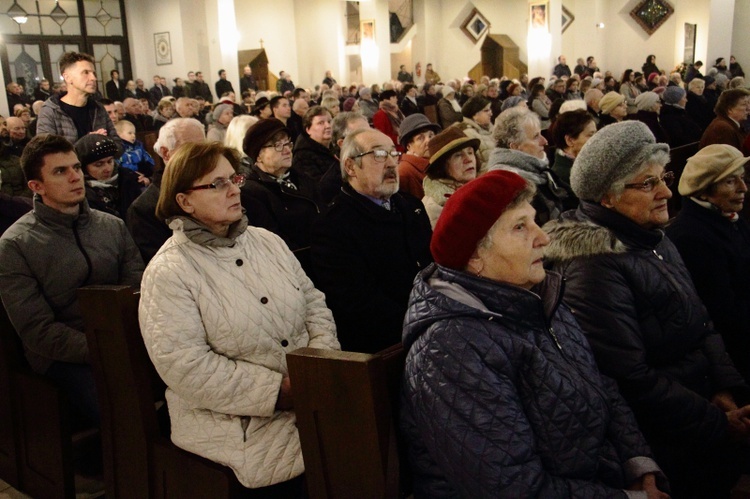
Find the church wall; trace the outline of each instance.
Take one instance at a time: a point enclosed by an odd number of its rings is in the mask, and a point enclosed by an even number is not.
[[[303,3],[308,7],[298,7],[293,0],[253,1],[235,0],[235,12],[237,27],[239,33],[238,50],[261,49],[260,38],[269,60],[269,71],[277,76],[282,69],[291,74],[292,80],[299,86],[300,82],[298,42],[299,36],[296,29],[296,15],[302,15],[302,10],[314,10],[319,2],[308,1]],[[308,39],[307,43],[317,47],[317,41]],[[321,29],[331,29],[325,23]]]

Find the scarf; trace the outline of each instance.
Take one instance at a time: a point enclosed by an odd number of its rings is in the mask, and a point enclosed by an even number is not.
[[[453,99],[446,99],[452,106],[454,110],[455,111],[459,113],[461,112],[461,107],[457,100],[455,98],[455,94]]]
[[[707,201],[702,200],[692,196],[691,195],[690,199],[700,206],[701,206],[712,211],[716,211],[720,212],[723,217],[734,223],[739,220],[739,214],[736,212],[727,212],[723,211],[717,206]]]
[[[182,231],[190,241],[201,246],[218,248],[223,247],[233,247],[238,236],[245,232],[248,226],[248,220],[244,213],[243,208],[243,214],[241,219],[230,225],[228,233],[226,237],[218,236],[212,233],[208,227],[201,222],[191,217],[185,216],[177,216],[169,218],[167,221],[168,226],[174,231]]]

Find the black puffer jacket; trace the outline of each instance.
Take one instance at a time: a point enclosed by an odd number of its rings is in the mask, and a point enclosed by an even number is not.
[[[293,155],[292,169],[302,172],[314,180],[318,180],[331,168],[340,169],[338,160],[331,150],[310,138],[306,133],[302,133],[297,139],[294,146]]]
[[[625,399],[629,402],[647,439],[654,450],[658,461],[672,481],[687,470],[679,464],[668,470],[665,463],[688,457],[694,463],[701,459],[702,451],[722,445],[727,437],[727,417],[723,411],[709,401],[719,391],[730,390],[739,405],[747,402],[747,387],[726,353],[724,345],[694,287],[689,274],[676,248],[661,230],[646,230],[614,211],[583,200],[577,212],[566,212],[567,220],[544,226],[553,241],[547,248],[546,260],[566,277],[567,285],[564,298],[586,333],[602,372],[616,380]],[[728,457],[733,453],[727,449],[722,455]]]
[[[402,421],[414,475],[415,497],[493,497],[626,497],[622,489],[643,474],[659,470],[649,456],[649,450],[632,414],[611,379],[601,376],[585,338],[568,308],[559,306],[563,284],[559,274],[549,273],[545,281],[531,291],[432,265],[417,276],[404,326],[403,343],[408,350],[402,395]]]

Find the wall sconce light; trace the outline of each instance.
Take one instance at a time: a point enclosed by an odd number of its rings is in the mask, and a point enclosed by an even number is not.
[[[602,22],[600,22],[595,24],[596,28],[603,29],[605,26],[606,25]]]

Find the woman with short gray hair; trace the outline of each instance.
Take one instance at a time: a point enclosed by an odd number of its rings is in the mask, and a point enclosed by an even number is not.
[[[539,117],[527,108],[515,107],[502,112],[496,120],[493,133],[497,146],[490,155],[487,170],[507,170],[518,174],[536,186],[537,192],[532,203],[536,211],[536,220],[540,225],[558,217],[565,210],[564,202],[568,197],[564,187],[555,173],[551,170],[545,150],[548,141],[542,136]]]
[[[748,466],[750,427],[747,422],[750,415],[750,389],[731,362],[675,246],[662,231],[669,219],[667,204],[674,175],[664,170],[669,158],[669,146],[657,142],[646,125],[635,120],[609,125],[595,134],[581,149],[571,171],[571,187],[580,200],[579,210],[544,227],[552,239],[545,254],[547,264],[566,277],[565,301],[572,309],[590,343],[601,371],[617,381],[621,392],[631,406],[660,466],[671,481],[673,497],[728,497],[731,488]]]

